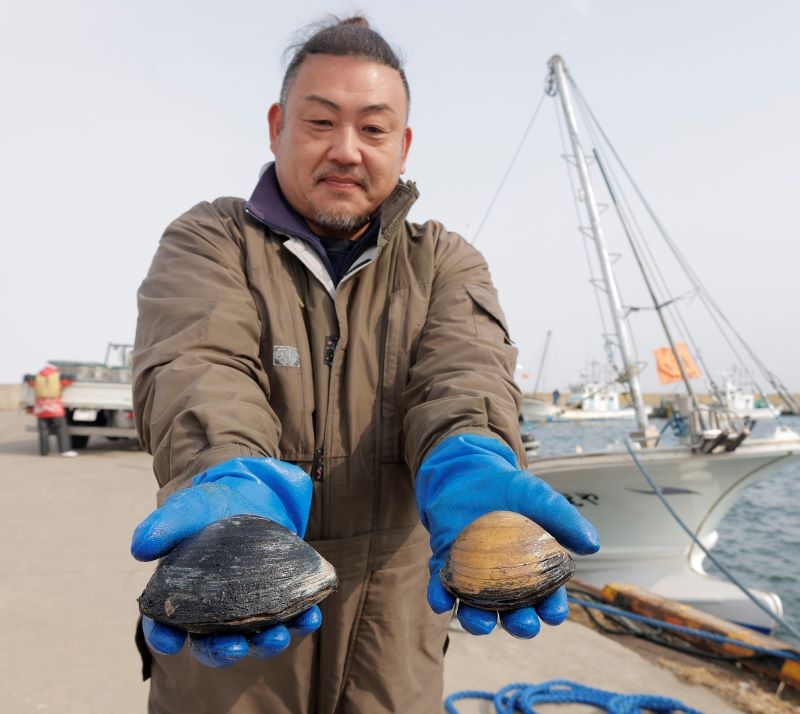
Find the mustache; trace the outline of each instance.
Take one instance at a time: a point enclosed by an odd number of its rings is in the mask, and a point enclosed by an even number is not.
[[[363,189],[367,190],[369,187],[369,179],[360,172],[344,166],[338,165],[333,165],[317,172],[313,178],[315,183],[319,183],[330,177],[352,180]]]

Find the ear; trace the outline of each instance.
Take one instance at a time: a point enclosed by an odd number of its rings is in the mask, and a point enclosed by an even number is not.
[[[283,117],[282,106],[278,103],[273,103],[268,111],[268,119],[270,142],[270,148],[273,154],[276,153],[283,121]]]
[[[412,131],[410,127],[406,127],[404,131],[403,141],[400,170],[401,175],[406,172],[406,162],[413,136]]]

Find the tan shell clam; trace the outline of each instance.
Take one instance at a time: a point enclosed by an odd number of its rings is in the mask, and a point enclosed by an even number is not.
[[[574,563],[568,552],[557,542],[553,536],[534,522],[518,513],[506,511],[494,511],[475,520],[461,532],[452,545],[447,562],[441,573],[441,579],[446,589],[466,603],[484,609],[504,611],[534,604],[553,592],[570,578],[574,572]]]
[[[240,515],[217,521],[184,541],[162,558],[138,601],[140,612],[159,622],[195,633],[247,631],[285,622],[335,591],[339,583],[334,567],[306,542],[276,522],[252,515]]]

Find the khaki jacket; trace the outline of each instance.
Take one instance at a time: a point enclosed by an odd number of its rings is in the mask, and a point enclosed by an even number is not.
[[[499,437],[510,445],[524,464],[518,421],[521,397],[513,378],[517,358],[484,258],[462,238],[432,220],[418,226],[405,218],[417,195],[415,185],[401,182],[382,208],[378,244],[366,251],[335,287],[318,255],[303,240],[271,231],[246,211],[242,199],[224,198],[196,206],[167,227],[140,293],[134,362],[134,408],[142,444],[153,456],[160,501],[203,470],[237,456],[271,456],[296,463],[313,475],[314,493],[307,537],[322,550],[335,550],[334,564],[351,577],[327,605],[336,608],[346,592],[348,615],[337,609],[338,623],[325,614],[320,637],[313,640],[323,651],[309,712],[345,711],[346,691],[372,666],[368,689],[385,693],[365,711],[428,711],[421,703],[441,696],[441,648],[446,622],[432,615],[424,598],[429,552],[415,504],[412,478],[425,455],[439,440],[462,431]],[[360,619],[369,615],[368,600],[378,621],[412,594],[422,604],[393,629],[371,638]],[[416,657],[422,668],[384,680],[391,663]],[[405,568],[401,581],[390,576],[393,558]],[[380,666],[359,655],[371,649],[382,658]],[[420,687],[403,679],[425,679],[428,671],[432,685]],[[419,636],[409,638],[406,629],[418,625]]]

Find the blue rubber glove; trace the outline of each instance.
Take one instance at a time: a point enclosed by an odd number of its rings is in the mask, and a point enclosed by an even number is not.
[[[428,598],[431,608],[438,613],[451,612],[457,601],[443,586],[440,576],[453,542],[465,527],[484,514],[499,510],[517,512],[534,521],[551,533],[565,547],[583,556],[599,550],[599,539],[595,528],[563,497],[542,480],[519,468],[514,452],[499,439],[473,434],[461,434],[444,439],[429,453],[420,466],[415,484],[417,505],[423,524],[429,532],[432,552]],[[533,606],[500,613],[501,625],[512,635],[523,638],[534,637],[540,631],[540,620],[551,625],[561,624],[568,615],[566,588],[562,587]],[[464,629],[473,634],[489,634],[497,623],[498,613],[459,603],[457,616]]]
[[[307,525],[313,488],[310,476],[299,467],[273,458],[237,458],[222,463],[195,477],[191,486],[173,494],[134,530],[130,551],[137,560],[148,561],[162,557],[179,543],[214,522],[231,516],[247,514],[260,516],[273,520],[302,537]],[[292,635],[307,635],[320,627],[322,616],[318,606],[313,606],[289,622],[257,632],[242,634],[188,635],[189,646],[194,656],[205,665],[212,667],[227,667],[247,655],[263,658],[274,656],[288,647]],[[177,654],[187,640],[186,631],[156,622],[145,616],[142,621],[145,638],[152,649],[163,654]]]

